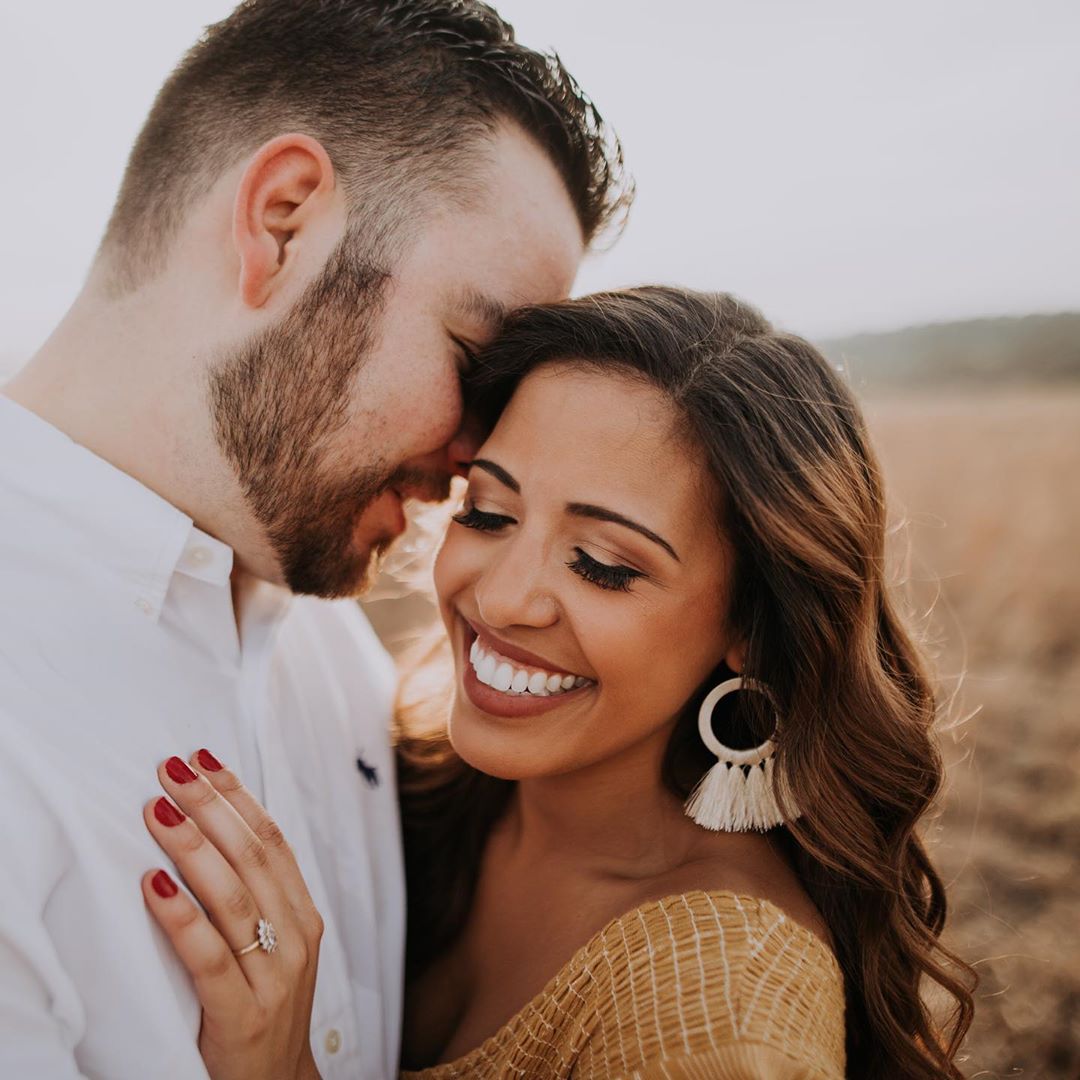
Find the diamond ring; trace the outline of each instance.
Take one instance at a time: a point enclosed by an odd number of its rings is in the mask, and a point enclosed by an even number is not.
[[[277,946],[277,934],[272,924],[268,919],[260,918],[256,928],[256,939],[250,944],[239,950],[233,950],[234,955],[238,957],[243,956],[259,948],[268,954],[274,952]]]

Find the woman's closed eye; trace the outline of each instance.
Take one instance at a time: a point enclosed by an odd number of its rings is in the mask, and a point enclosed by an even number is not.
[[[585,580],[605,589],[628,592],[633,581],[646,576],[643,572],[621,564],[608,564],[595,559],[580,548],[574,547],[576,558],[566,563],[569,568]]]
[[[575,558],[566,562],[566,566],[584,580],[601,588],[614,591],[628,591],[633,581],[646,576],[643,572],[621,564],[608,564],[592,557],[579,547],[574,547]],[[485,533],[498,533],[508,526],[518,523],[514,517],[482,510],[473,504],[466,506],[451,519],[459,525]]]
[[[516,519],[509,516],[482,511],[473,504],[466,506],[451,519],[462,526],[484,532],[494,533],[499,531],[506,526],[516,523]]]

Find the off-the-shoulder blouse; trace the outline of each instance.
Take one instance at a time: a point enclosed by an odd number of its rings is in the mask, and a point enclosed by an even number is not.
[[[837,960],[823,940],[766,900],[725,891],[695,891],[646,903],[610,922],[576,953],[539,994],[488,1040],[460,1059],[401,1075],[410,1080],[523,1080],[797,1080],[840,1080],[844,1074],[844,986]]]

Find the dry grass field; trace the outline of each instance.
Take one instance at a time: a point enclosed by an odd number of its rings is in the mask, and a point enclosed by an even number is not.
[[[971,1076],[1077,1079],[1080,1071],[1080,708],[1080,388],[1022,392],[934,391],[871,401],[867,408],[897,514],[908,522],[896,537],[898,555],[909,541],[908,577],[915,605],[930,612],[929,631],[946,692],[959,692],[951,713],[954,726],[942,732],[950,778],[940,821],[930,835],[952,899],[950,942],[977,967],[982,979],[964,1073]]]
[[[896,566],[939,670],[948,707],[941,725],[949,778],[941,813],[926,831],[952,896],[948,940],[980,972],[976,1019],[961,1066],[966,1076],[1080,1079],[1080,709],[1080,395],[1080,387],[1059,390],[890,392],[867,403],[868,418],[885,468],[897,529],[892,539]],[[425,601],[414,596],[367,604],[376,626],[395,644],[431,612]]]

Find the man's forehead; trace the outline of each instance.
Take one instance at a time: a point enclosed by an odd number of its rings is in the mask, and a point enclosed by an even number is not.
[[[448,242],[452,245],[450,256],[459,269],[458,283],[466,293],[462,299],[477,313],[486,317],[495,315],[488,298],[502,308],[500,316],[523,305],[549,303],[567,298],[586,248],[580,220],[564,180],[547,152],[526,135],[512,127],[502,129],[492,143],[492,157],[482,185],[488,195],[472,213],[455,215],[445,222]],[[467,296],[467,287],[482,295]]]

